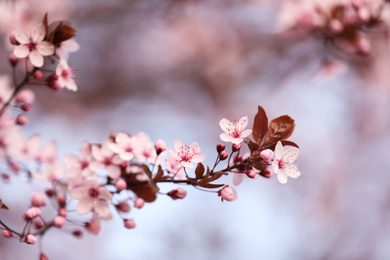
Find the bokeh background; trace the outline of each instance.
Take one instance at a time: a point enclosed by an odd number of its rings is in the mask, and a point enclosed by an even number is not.
[[[276,178],[252,180],[247,179],[237,188],[239,199],[232,203],[220,201],[216,194],[202,192],[190,187],[184,187],[189,193],[183,201],[173,201],[164,195],[141,210],[133,209],[132,214],[138,226],[133,230],[125,229],[119,216],[104,224],[98,237],[85,233],[81,240],[68,235],[72,227],[61,230],[50,230],[43,239],[42,249],[52,259],[270,259],[390,259],[390,228],[388,223],[390,204],[390,116],[389,49],[387,33],[376,33],[371,38],[373,46],[370,55],[347,54],[330,49],[325,50],[321,39],[291,29],[279,22],[290,15],[294,17],[304,1],[217,0],[209,1],[183,0],[86,0],[78,1],[0,0],[1,63],[1,74],[11,73],[6,58],[12,50],[7,41],[8,32],[18,26],[28,29],[41,21],[44,14],[49,12],[49,20],[68,19],[76,29],[80,50],[70,55],[69,64],[78,68],[78,92],[62,91],[58,93],[44,87],[33,89],[37,96],[37,101],[30,114],[30,124],[23,128],[27,136],[39,132],[46,141],[57,140],[60,155],[78,152],[83,140],[100,143],[112,132],[126,131],[130,133],[145,132],[155,141],[161,137],[172,149],[175,138],[187,143],[197,141],[207,157],[206,164],[213,164],[216,154],[215,149],[221,130],[218,123],[221,118],[237,119],[247,114],[252,122],[258,105],[264,107],[270,119],[286,114],[296,120],[296,127],[291,139],[299,145],[301,150],[298,162],[302,176],[298,179],[290,179],[286,185],[280,184]],[[29,193],[43,188],[38,185],[32,187],[20,176],[0,185],[0,197],[7,198],[11,211],[0,211],[0,217],[16,227],[23,225],[22,214],[29,204]],[[38,247],[0,237],[0,259],[38,259]],[[331,67],[324,63],[329,55],[338,59]],[[296,5],[296,9],[285,9],[285,2]],[[160,187],[164,191],[171,190],[168,185]],[[224,180],[231,184],[231,176]]]

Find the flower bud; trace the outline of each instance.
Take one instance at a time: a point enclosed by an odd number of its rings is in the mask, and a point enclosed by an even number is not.
[[[31,105],[27,103],[23,103],[25,104],[22,104],[20,108],[24,111],[27,112],[29,112],[31,109]]]
[[[27,220],[32,219],[40,215],[41,215],[41,212],[40,208],[36,207],[31,207],[33,208],[28,209],[25,214],[26,221]]]
[[[83,236],[83,232],[80,230],[76,230],[71,233],[75,236],[75,237],[80,238]]]
[[[43,253],[41,253],[40,256],[40,260],[48,260],[48,257]]]
[[[86,229],[90,231],[91,233],[96,235],[100,232],[101,228],[101,224],[99,219],[95,216],[93,216],[90,222],[85,223],[85,225]]]
[[[45,195],[42,193],[35,193],[32,195],[31,204],[34,207],[40,207],[45,206]]]
[[[271,169],[270,168],[266,168],[260,172],[260,175],[267,178],[271,178],[273,175],[273,173]]]
[[[218,196],[222,197],[221,198],[221,201],[225,200],[228,201],[235,201],[238,197],[235,189],[234,188],[227,185],[224,188],[219,191],[218,192]]]
[[[166,149],[166,145],[165,141],[164,141],[161,139],[160,139],[155,143],[155,147],[157,155],[158,155],[165,151]]]
[[[127,229],[132,229],[136,227],[136,224],[134,220],[132,219],[124,219],[124,224]]]
[[[246,170],[246,175],[250,178],[255,178],[256,174],[256,172],[252,169],[247,171]]]
[[[233,160],[235,164],[239,164],[243,162],[243,158],[242,155],[239,154],[235,156],[234,160]]]
[[[219,155],[219,159],[222,161],[228,158],[228,153],[225,151],[221,151]]]
[[[131,209],[130,205],[126,202],[122,201],[124,202],[122,202],[117,205],[116,204],[116,209],[121,212],[125,212],[125,213],[130,211]]]
[[[225,150],[225,145],[221,143],[218,143],[216,147],[218,153],[220,153]]]
[[[10,230],[6,230],[6,229],[2,231],[4,237],[12,237],[12,232]]]
[[[361,37],[359,38],[358,39],[356,43],[357,47],[357,48],[362,54],[367,55],[371,53],[371,45],[369,41],[365,38]]]
[[[358,17],[361,21],[365,22],[369,22],[371,18],[371,16],[370,12],[367,7],[361,7],[363,8],[359,8],[358,13]]]
[[[43,222],[39,219],[35,219],[37,220],[34,220],[33,224],[36,229],[39,229],[43,227]]]
[[[67,210],[64,208],[60,208],[58,214],[59,212],[59,216],[66,217],[67,214]]]
[[[171,197],[174,200],[179,199],[183,199],[185,198],[187,194],[186,190],[185,190],[181,188],[177,188],[177,189],[170,191],[167,195]]]
[[[241,148],[241,144],[233,144],[232,149],[233,152],[236,152],[240,150]]]
[[[127,188],[127,184],[125,180],[121,179],[118,179],[115,183],[115,185],[118,190],[118,192],[119,192]]]
[[[35,244],[37,239],[36,238],[34,235],[30,234],[28,234],[25,239],[25,242],[28,244]]]
[[[15,67],[17,64],[19,60],[14,54],[10,54],[8,58],[9,61],[12,67]]]
[[[66,220],[65,218],[61,216],[58,216],[53,219],[53,224],[55,227],[60,228],[65,224]]]
[[[17,40],[15,36],[15,32],[13,31],[12,31],[9,36],[9,40],[12,45],[18,45],[20,44]]]
[[[29,119],[26,115],[22,114],[19,114],[16,119],[16,124],[21,125],[26,125],[28,123]]]
[[[43,75],[41,70],[36,70],[33,75],[35,79],[41,79]]]
[[[329,27],[332,32],[335,33],[339,33],[343,31],[343,25],[340,20],[336,19],[332,19],[329,23]]]
[[[54,195],[54,191],[50,188],[48,188],[48,190],[47,188],[45,192],[48,197],[52,197]]]
[[[49,87],[56,91],[58,91],[62,89],[63,88],[59,85],[58,80],[58,76],[56,74],[52,74],[46,78],[46,82]]]
[[[145,202],[144,199],[140,198],[137,198],[134,203],[134,207],[139,209],[143,208]]]
[[[269,163],[272,159],[273,155],[273,151],[269,149],[264,149],[266,150],[262,150],[260,153],[260,157],[264,162]]]

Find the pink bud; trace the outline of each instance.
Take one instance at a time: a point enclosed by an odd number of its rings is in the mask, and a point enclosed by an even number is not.
[[[29,233],[26,237],[25,242],[29,244],[35,244],[37,239],[36,238],[34,235],[30,234]]]
[[[65,224],[66,220],[65,218],[61,216],[58,216],[53,219],[53,224],[55,227],[60,228]]]
[[[273,156],[273,151],[269,149],[264,149],[266,150],[262,150],[260,153],[260,157],[264,162],[269,163],[271,160]]]
[[[121,212],[129,212],[131,209],[130,205],[126,202],[122,201],[124,202],[122,202],[117,205],[116,206],[117,210]]]
[[[17,64],[19,60],[14,54],[10,54],[8,58],[9,61],[12,67],[15,67]]]
[[[334,33],[339,33],[343,31],[343,25],[340,21],[336,19],[332,19],[329,24],[329,26],[330,30]]]
[[[241,148],[241,144],[233,144],[232,149],[233,152],[236,152],[240,150]]]
[[[115,185],[119,192],[127,188],[127,186],[126,181],[122,179],[118,179],[115,183]]]
[[[351,3],[354,8],[359,8],[363,6],[363,1],[361,0],[352,0]]]
[[[165,141],[164,141],[161,139],[157,140],[157,141],[155,145],[155,147],[157,155],[158,155],[166,150],[166,145]]]
[[[136,227],[136,224],[134,220],[132,219],[124,219],[124,224],[127,229],[132,229]]]
[[[371,45],[369,41],[365,38],[361,37],[359,37],[356,44],[358,49],[361,53],[366,55],[370,54],[371,50]]]
[[[31,109],[31,105],[26,103],[25,103],[23,104],[22,104],[20,108],[24,111],[27,112],[29,112]]]
[[[225,145],[221,143],[218,143],[216,147],[218,153],[220,153],[225,150]]]
[[[80,238],[83,236],[83,232],[80,230],[76,230],[71,233],[75,236],[75,237]]]
[[[52,197],[54,195],[54,191],[52,189],[48,188],[45,192],[48,197]]]
[[[19,164],[15,163],[16,162],[9,161],[9,165],[11,169],[15,172],[17,172],[21,169],[20,168]]]
[[[90,231],[91,233],[96,235],[100,232],[101,228],[101,224],[99,219],[95,216],[93,216],[90,222],[86,223],[85,224],[86,229]]]
[[[247,171],[246,170],[246,175],[250,178],[255,178],[256,174],[256,172],[252,169]]]
[[[58,76],[56,74],[52,74],[50,75],[46,78],[46,82],[49,87],[56,91],[58,91],[62,89],[63,88],[59,85],[58,80]]]
[[[271,169],[270,168],[266,168],[260,172],[260,175],[264,176],[262,177],[271,178],[273,175],[273,173]]]
[[[371,17],[371,15],[367,7],[361,7],[363,8],[359,8],[358,12],[358,16],[361,21],[366,22],[370,21]]]
[[[35,193],[32,195],[31,204],[34,207],[40,207],[45,206],[45,195],[42,193]]]
[[[40,215],[41,215],[41,211],[40,208],[36,207],[31,207],[33,208],[28,209],[25,214],[25,217],[27,220],[32,219]]]
[[[35,219],[37,220],[34,220],[33,224],[36,229],[39,229],[43,227],[43,222],[39,219]]]
[[[16,95],[15,100],[17,102],[31,104],[35,101],[35,94],[32,90],[28,89],[23,89]]]
[[[58,201],[60,208],[65,208],[66,204],[66,198],[64,197],[62,197],[58,199]]]
[[[3,232],[2,232],[4,237],[12,237],[12,232],[9,230],[3,230]]]
[[[238,154],[239,155],[235,156],[234,160],[233,160],[235,164],[239,164],[243,162],[243,159],[242,155]]]
[[[41,79],[43,75],[42,72],[43,71],[37,70],[36,70],[33,75],[35,79]]]
[[[40,260],[48,260],[48,257],[43,253],[41,253],[40,256]]]
[[[228,158],[228,153],[226,151],[222,151],[221,153],[220,151],[219,158],[221,161],[222,161]]]
[[[179,199],[183,199],[185,198],[187,194],[186,190],[185,190],[181,188],[177,188],[177,189],[170,191],[167,195],[171,197],[174,200]]]
[[[16,39],[14,31],[12,31],[9,36],[10,43],[13,45],[18,45],[20,44]]]
[[[145,202],[144,199],[140,198],[137,198],[134,203],[134,207],[139,209],[143,208]]]
[[[29,120],[27,116],[23,114],[19,114],[16,119],[16,124],[21,125],[25,125],[27,124]]]
[[[229,187],[227,184],[224,188],[219,191],[218,192],[218,196],[222,197],[221,198],[221,201],[225,200],[228,201],[235,201],[238,197],[236,191],[233,187]]]
[[[67,214],[67,210],[64,208],[60,208],[59,211],[59,216],[66,217]]]

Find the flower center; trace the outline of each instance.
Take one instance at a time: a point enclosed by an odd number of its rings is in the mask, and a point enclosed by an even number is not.
[[[185,146],[181,146],[178,153],[179,157],[183,160],[181,161],[190,162],[192,160],[194,153],[195,155],[195,151],[196,150],[192,149],[186,145]]]
[[[97,188],[93,187],[91,188],[90,188],[89,192],[89,196],[93,198],[97,198],[99,196],[99,192]]]
[[[61,75],[62,78],[67,79],[69,78],[69,74],[70,74],[68,70],[64,69],[63,68]]]
[[[284,159],[279,159],[278,161],[278,165],[279,169],[284,169],[286,164],[283,160]]]
[[[31,41],[27,44],[27,48],[28,47],[30,52],[32,52],[32,51],[36,50],[37,46],[37,43],[33,41]]]

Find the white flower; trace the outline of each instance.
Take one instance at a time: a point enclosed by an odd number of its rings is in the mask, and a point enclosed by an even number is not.
[[[301,175],[295,164],[293,164],[297,158],[299,154],[299,149],[294,147],[286,151],[284,151],[283,147],[280,141],[279,141],[276,146],[275,151],[275,158],[272,163],[272,166],[274,171],[277,175],[277,177],[280,183],[285,184],[287,181],[287,177],[296,178],[297,178]]]
[[[220,126],[225,133],[220,134],[220,136],[221,140],[227,142],[231,142],[234,144],[238,144],[242,142],[244,138],[248,137],[252,132],[250,129],[244,130],[246,127],[248,123],[248,117],[246,116],[244,117],[243,117],[239,120],[230,121],[224,118],[219,122]]]
[[[19,58],[24,58],[28,56],[30,61],[33,66],[38,67],[42,67],[44,62],[43,56],[49,56],[53,54],[55,50],[55,46],[51,43],[43,40],[46,34],[45,26],[42,24],[38,24],[32,30],[31,34],[27,32],[22,29],[18,29],[14,31],[15,39],[21,44],[15,47],[14,52],[15,56]]]
[[[58,83],[62,88],[65,87],[70,90],[73,91],[77,91],[77,86],[75,82],[76,75],[73,73],[78,70],[76,69],[68,66],[67,62],[65,60],[61,60],[57,66],[56,69],[56,74],[58,78]]]

